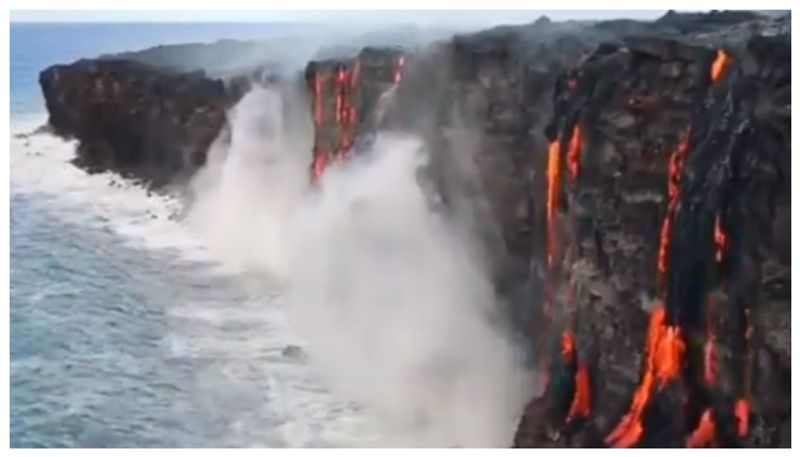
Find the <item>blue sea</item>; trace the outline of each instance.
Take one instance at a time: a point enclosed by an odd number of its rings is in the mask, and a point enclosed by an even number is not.
[[[26,135],[47,120],[37,74],[47,66],[114,52],[137,50],[160,44],[214,41],[221,38],[256,39],[300,33],[308,27],[285,24],[11,24],[11,101],[10,302],[11,336],[10,441],[12,447],[72,447],[339,446],[369,443],[350,404],[334,397],[301,358],[284,356],[286,346],[303,344],[292,331],[280,300],[258,283],[226,270],[176,218],[181,202],[150,194],[109,174],[89,176],[70,165],[74,144],[46,135]]]

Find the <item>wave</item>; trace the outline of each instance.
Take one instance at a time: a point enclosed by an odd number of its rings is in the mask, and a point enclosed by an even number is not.
[[[12,309],[38,320],[49,319],[47,335],[35,335],[43,352],[52,351],[48,337],[66,333],[73,348],[90,335],[115,343],[69,354],[66,360],[51,361],[37,357],[12,357],[12,418],[18,424],[45,419],[48,424],[73,420],[63,411],[80,411],[97,428],[97,436],[40,437],[36,428],[12,430],[12,440],[63,446],[151,445],[170,446],[368,446],[380,435],[364,420],[357,407],[332,395],[304,360],[285,356],[285,348],[307,344],[290,325],[285,301],[272,285],[241,274],[208,248],[206,240],[180,217],[186,203],[173,196],[155,194],[112,173],[89,175],[71,165],[75,144],[44,133],[35,133],[44,117],[13,121],[11,144],[11,185],[12,237],[20,240],[19,255],[58,254],[57,246],[47,245],[41,237],[30,239],[30,224],[48,223],[33,230],[53,240],[80,231],[81,240],[101,242],[102,250],[71,251],[81,258],[59,259],[61,264],[82,265],[70,284],[58,284],[38,262],[12,258],[13,282]],[[98,416],[93,403],[84,403],[78,398],[101,398],[114,391],[121,408]],[[133,364],[119,362],[142,345],[160,349]],[[93,269],[95,264],[109,265],[97,255],[117,256],[115,272]],[[140,334],[157,334],[164,329],[163,340],[139,341]],[[147,392],[146,398],[126,398],[130,391]],[[169,398],[168,409],[154,403],[153,398]],[[25,407],[33,389],[37,392],[30,408]],[[43,403],[53,406],[46,414],[39,409]],[[142,315],[142,306],[152,306],[153,312]],[[13,333],[29,329],[18,322]],[[197,373],[182,374],[188,364]],[[192,392],[177,397],[173,392]],[[65,363],[73,369],[64,373]],[[125,246],[108,245],[108,240]],[[51,373],[43,378],[35,373]],[[16,344],[23,345],[17,333]]]
[[[121,240],[135,248],[159,250],[171,249],[187,261],[211,262],[215,260],[205,247],[203,241],[177,220],[183,204],[178,197],[154,193],[111,172],[88,174],[69,163],[74,158],[75,142],[65,140],[38,130],[44,124],[45,116],[31,116],[26,118],[13,118],[11,127],[10,188],[12,196],[35,196],[39,204],[46,205],[48,212],[54,216],[93,229],[113,232],[121,236]]]

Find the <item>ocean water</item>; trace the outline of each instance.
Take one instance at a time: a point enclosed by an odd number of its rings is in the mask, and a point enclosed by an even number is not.
[[[38,72],[49,65],[110,52],[142,49],[157,44],[208,41],[224,38],[262,38],[294,32],[290,25],[171,24],[11,24],[11,186],[10,217],[11,271],[10,284],[11,356],[10,438],[12,447],[77,447],[332,446],[368,445],[371,439],[355,406],[333,395],[301,358],[283,356],[286,346],[304,344],[289,326],[280,294],[240,273],[227,271],[175,217],[181,203],[149,194],[108,174],[89,176],[69,164],[74,145],[48,135],[25,135],[44,123],[46,116],[38,84]]]

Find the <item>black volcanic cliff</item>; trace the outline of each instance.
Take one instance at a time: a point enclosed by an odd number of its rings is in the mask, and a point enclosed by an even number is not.
[[[791,80],[789,16],[767,17],[748,12],[670,13],[653,22],[622,21],[553,23],[545,18],[526,26],[502,27],[438,42],[420,49],[368,48],[352,55],[310,62],[296,80],[308,89],[308,112],[315,125],[314,151],[307,151],[311,181],[331,162],[367,151],[371,135],[379,130],[410,132],[423,139],[432,157],[424,177],[437,189],[446,211],[469,213],[491,256],[495,283],[513,327],[525,340],[542,376],[542,391],[525,407],[513,445],[525,447],[588,447],[781,446],[790,445],[790,106]],[[198,74],[184,74],[113,58],[45,69],[40,78],[54,131],[79,140],[77,164],[91,170],[116,170],[159,186],[190,175],[204,162],[207,148],[225,125],[225,111],[240,97],[250,82],[227,83]]]
[[[241,93],[225,86],[222,81],[207,78],[201,73],[172,73],[132,61],[120,60],[84,60],[68,65],[51,66],[40,74],[40,82],[49,115],[49,124],[57,134],[79,140],[76,164],[92,172],[111,170],[160,186],[187,177],[205,162],[207,149],[225,123],[226,110],[237,101]]]
[[[583,424],[565,425],[572,394],[551,383],[541,398],[529,405],[516,444],[603,444],[598,435],[609,445],[681,446],[686,445],[776,445],[788,443],[789,408],[782,396],[789,395],[790,341],[790,235],[790,45],[786,37],[765,37],[758,35],[739,46],[710,49],[675,40],[631,39],[596,51],[562,78],[554,92],[555,110],[546,131],[565,168],[558,175],[551,226],[545,225],[554,259],[545,276],[553,333],[572,336],[577,349],[571,360],[550,370],[554,376],[574,377],[579,366],[584,363],[591,376],[591,410]],[[659,343],[679,360],[675,373],[665,373],[671,364],[657,355]],[[674,329],[681,339],[671,347],[656,334]],[[705,437],[701,431],[704,416],[713,424]],[[561,431],[555,439],[546,439],[548,429]],[[635,390],[641,399],[630,398]]]

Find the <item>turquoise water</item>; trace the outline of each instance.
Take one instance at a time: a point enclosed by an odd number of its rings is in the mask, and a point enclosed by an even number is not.
[[[259,284],[225,271],[173,220],[178,204],[123,184],[108,175],[87,176],[69,164],[73,146],[46,134],[11,138],[10,291],[11,346],[10,439],[12,447],[332,446],[365,441],[350,429],[352,410],[329,394],[302,361],[281,355],[287,344],[302,344],[289,329],[281,301]],[[11,25],[11,99],[12,133],[29,132],[44,120],[43,103],[38,86],[38,72],[47,66],[116,51],[135,50],[159,44],[273,36],[291,31],[289,26],[210,24],[169,24],[17,25]]]

